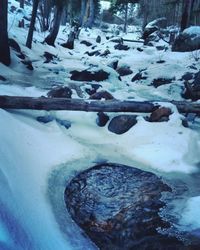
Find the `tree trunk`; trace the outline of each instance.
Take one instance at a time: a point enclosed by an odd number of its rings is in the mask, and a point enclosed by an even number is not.
[[[26,0],[20,0],[20,8],[24,8],[24,1]]]
[[[27,47],[31,49],[32,47],[33,34],[34,30],[35,23],[36,19],[38,6],[39,4],[39,0],[34,0],[33,5],[31,20],[29,30],[27,39],[26,44]]]
[[[146,113],[150,113],[160,107],[159,103],[156,104],[156,101],[147,101],[143,102],[131,101],[109,100],[105,101],[97,100],[70,99],[64,98],[51,98],[41,97],[37,98],[33,97],[6,96],[0,96],[0,108],[7,109],[23,109],[46,110],[67,110],[76,111],[99,112],[133,112]],[[193,113],[200,114],[200,103],[196,102],[172,101],[165,101],[165,102],[174,104],[177,108],[180,113]]]
[[[1,0],[0,15],[0,62],[1,62],[6,65],[9,66],[11,61],[10,56],[10,52],[8,40],[7,24],[7,20],[8,4],[8,0]]]
[[[86,8],[86,0],[81,0],[81,13],[79,21],[80,22],[80,26],[83,26],[83,22],[85,14]]]
[[[54,44],[59,31],[61,21],[63,10],[63,6],[59,6],[57,7],[56,5],[55,9],[55,13],[53,26],[51,30],[49,35],[45,38],[45,41],[48,45],[52,46],[56,46]]]
[[[125,14],[124,27],[123,32],[126,33],[127,31],[127,27],[128,13],[128,3],[125,3]]]
[[[94,23],[94,15],[95,17],[94,10],[95,12],[94,7],[94,0],[89,0],[89,15],[86,25],[86,27],[92,28],[92,27]]]
[[[41,31],[44,32],[48,30],[50,25],[49,22],[50,24],[50,17],[52,6],[52,5],[51,1],[47,0],[44,0],[40,2],[39,7],[41,15]]]
[[[181,31],[182,31],[188,27],[189,27],[191,14],[193,0],[185,0],[185,3],[183,12],[181,22]]]
[[[90,4],[90,0],[87,0],[86,4],[85,11],[83,19],[82,26],[85,26],[87,22],[89,16]]]

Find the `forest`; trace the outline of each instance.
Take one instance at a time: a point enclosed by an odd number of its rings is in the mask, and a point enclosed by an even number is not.
[[[176,250],[200,250],[200,245],[200,85],[200,0],[20,0],[0,0],[0,250]]]

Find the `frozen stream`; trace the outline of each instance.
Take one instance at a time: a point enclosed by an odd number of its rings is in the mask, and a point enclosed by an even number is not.
[[[169,204],[165,211],[160,212],[176,224],[171,233],[177,233],[178,229],[192,231],[195,235],[199,235],[200,222],[198,213],[199,209],[199,168],[197,163],[200,162],[199,149],[199,136],[196,132],[182,126],[179,115],[175,112],[171,117],[169,122],[156,124],[149,123],[140,118],[136,126],[125,134],[120,136],[110,133],[107,128],[100,128],[95,124],[96,113],[72,112],[50,112],[51,115],[57,118],[71,121],[71,126],[68,130],[54,120],[44,125],[36,120],[38,116],[50,114],[49,112],[40,111],[10,111],[0,110],[0,235],[0,249],[5,250],[62,250],[95,249],[94,244],[90,242],[79,228],[71,219],[65,207],[64,200],[64,192],[67,182],[77,173],[92,166],[97,162],[107,161],[137,167],[154,173],[165,178],[177,188],[174,196],[167,197]],[[23,89],[18,87],[1,86],[1,91],[6,94],[15,94],[38,96],[44,93],[32,87]],[[190,200],[191,196],[195,200]]]

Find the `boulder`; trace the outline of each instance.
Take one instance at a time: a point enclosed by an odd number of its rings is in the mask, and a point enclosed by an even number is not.
[[[34,70],[33,65],[32,67],[32,62],[29,60],[24,60],[20,61],[25,65],[26,65],[26,68],[32,71]]]
[[[169,117],[172,113],[171,109],[164,107],[159,107],[159,108],[152,112],[152,114],[150,116],[149,121],[152,122],[159,122],[168,121],[169,119]]]
[[[191,99],[193,101],[199,100],[200,98],[200,70],[196,75],[195,73],[195,77],[192,83],[190,83],[186,80],[184,83],[185,87],[184,92],[182,95],[183,98],[187,99]]]
[[[162,192],[170,192],[173,190],[157,176],[155,174],[132,167],[124,165],[109,163],[97,165],[82,172],[73,178],[67,186],[65,192],[65,201],[67,209],[73,219],[85,232],[96,245],[98,249],[107,250],[137,249],[142,250],[152,249],[157,250],[161,249],[164,250],[170,249],[183,250],[194,249],[185,247],[181,241],[174,237],[160,234],[160,231],[170,227],[170,223],[161,217],[160,210],[165,206],[165,202],[161,200],[162,196]]]
[[[142,39],[146,40],[150,35],[161,28],[164,29],[162,28],[166,28],[167,24],[167,19],[164,17],[160,18],[154,20],[147,24],[144,30],[142,37]]]
[[[104,127],[107,123],[109,120],[109,116],[103,112],[99,112],[98,111],[97,116],[96,122],[99,127]]]
[[[90,52],[86,51],[85,54],[87,54],[89,56],[99,56],[101,54],[100,51],[101,50],[94,50],[96,51],[92,51]]]
[[[156,88],[162,85],[169,84],[174,80],[176,79],[174,78],[157,78],[153,80],[152,85]]]
[[[91,95],[89,99],[98,100],[104,99],[107,100],[111,100],[115,98],[107,91],[103,90],[98,92],[97,92]]]
[[[71,80],[80,81],[94,81],[98,82],[103,81],[108,79],[109,75],[110,74],[104,71],[105,70],[91,71],[87,70],[79,71],[75,70],[70,72],[72,74],[70,78]]]
[[[47,94],[48,97],[53,98],[71,98],[72,94],[72,90],[68,87],[64,86],[66,87],[57,87],[50,90]]]
[[[130,68],[129,66],[120,66],[122,67],[118,67],[116,70],[119,74],[120,76],[124,76],[132,74],[133,72]]]
[[[137,116],[133,115],[119,115],[115,117],[114,117],[110,122],[108,126],[108,130],[113,133],[118,134],[122,134],[126,132],[134,126],[137,122]]]
[[[119,61],[117,60],[115,60],[111,62],[107,65],[110,67],[115,70],[117,69]]]
[[[90,87],[85,88],[86,93],[90,95],[95,94],[100,87],[102,87],[102,85],[98,84],[91,84]]]
[[[172,51],[183,52],[192,51],[200,49],[200,26],[193,26],[191,27],[186,29],[177,36],[174,43],[172,47]]]

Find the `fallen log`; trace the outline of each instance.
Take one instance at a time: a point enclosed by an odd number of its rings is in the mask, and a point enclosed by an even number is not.
[[[104,101],[100,100],[90,100],[76,99],[56,98],[36,97],[38,98],[32,97],[10,96],[0,96],[0,108],[7,109],[22,109],[45,110],[68,110],[75,111],[98,112],[131,112],[150,113],[157,109],[160,105],[159,102],[151,101],[140,102],[136,101],[132,101],[126,100],[127,101],[113,100],[108,100]],[[180,113],[193,113],[200,114],[200,103],[189,102],[181,101],[166,101],[166,102],[174,104],[177,108]]]
[[[135,40],[127,39],[123,39],[124,42],[131,42],[140,43],[144,43],[144,39],[143,41],[141,40]]]

